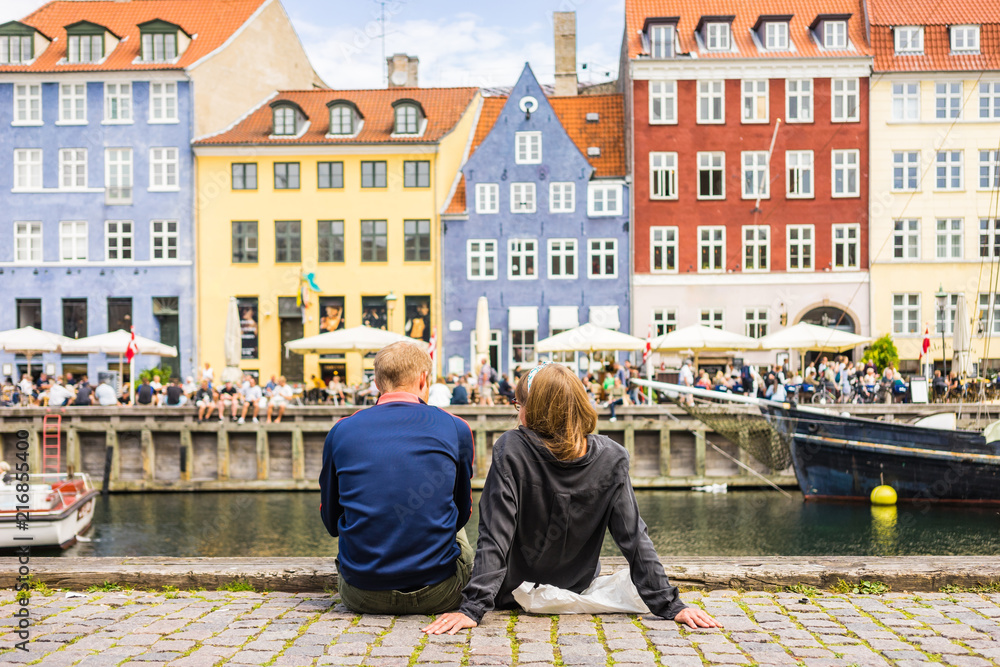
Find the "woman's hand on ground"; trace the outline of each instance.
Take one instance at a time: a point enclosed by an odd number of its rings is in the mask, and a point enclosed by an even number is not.
[[[422,629],[425,633],[438,635],[446,633],[454,635],[460,630],[464,629],[477,627],[478,623],[467,616],[459,612],[452,612],[441,615],[433,622]]]
[[[688,607],[678,612],[674,619],[678,623],[685,624],[692,629],[703,628],[723,627],[720,623],[704,611],[696,607]]]

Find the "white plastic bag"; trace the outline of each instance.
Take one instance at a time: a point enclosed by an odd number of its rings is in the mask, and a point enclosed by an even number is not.
[[[579,594],[550,585],[525,582],[513,591],[513,597],[524,610],[531,613],[546,614],[571,614],[586,613],[590,614],[613,613],[649,613],[630,577],[629,569],[623,569],[611,575],[597,577],[586,590]]]

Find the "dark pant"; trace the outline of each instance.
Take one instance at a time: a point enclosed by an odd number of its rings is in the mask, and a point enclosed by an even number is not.
[[[616,418],[616,413],[615,409],[617,405],[623,405],[625,400],[620,398],[613,401],[609,402],[608,406],[610,409],[611,414],[611,418]]]

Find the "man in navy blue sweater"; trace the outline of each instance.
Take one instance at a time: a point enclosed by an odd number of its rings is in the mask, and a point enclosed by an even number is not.
[[[361,613],[396,614],[432,614],[456,609],[471,574],[474,553],[463,528],[471,516],[471,483],[474,448],[471,429],[465,421],[426,403],[433,366],[428,354],[412,343],[400,342],[380,350],[374,362],[374,381],[381,395],[376,405],[339,421],[327,435],[320,478],[322,519],[330,534],[339,538],[338,570],[340,599],[349,609]]]

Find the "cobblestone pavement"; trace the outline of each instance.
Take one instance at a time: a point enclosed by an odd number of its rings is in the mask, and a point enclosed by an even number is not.
[[[373,665],[391,667],[437,664],[441,666],[540,665],[588,666],[622,664],[680,667],[763,665],[817,667],[950,665],[976,667],[1000,664],[1000,594],[888,594],[880,596],[820,594],[807,599],[792,593],[737,592],[684,593],[685,601],[703,606],[724,623],[724,629],[693,631],[651,616],[591,615],[552,617],[506,612],[488,613],[481,627],[452,636],[427,637],[419,631],[430,617],[359,616],[348,612],[332,595],[209,591],[156,593],[138,591],[89,593],[87,598],[67,598],[65,591],[32,596],[29,609],[34,619],[28,653],[10,648],[20,639],[10,630],[18,607],[12,591],[0,591],[0,665],[33,664],[48,666],[108,667],[113,665],[191,667],[219,665]]]

